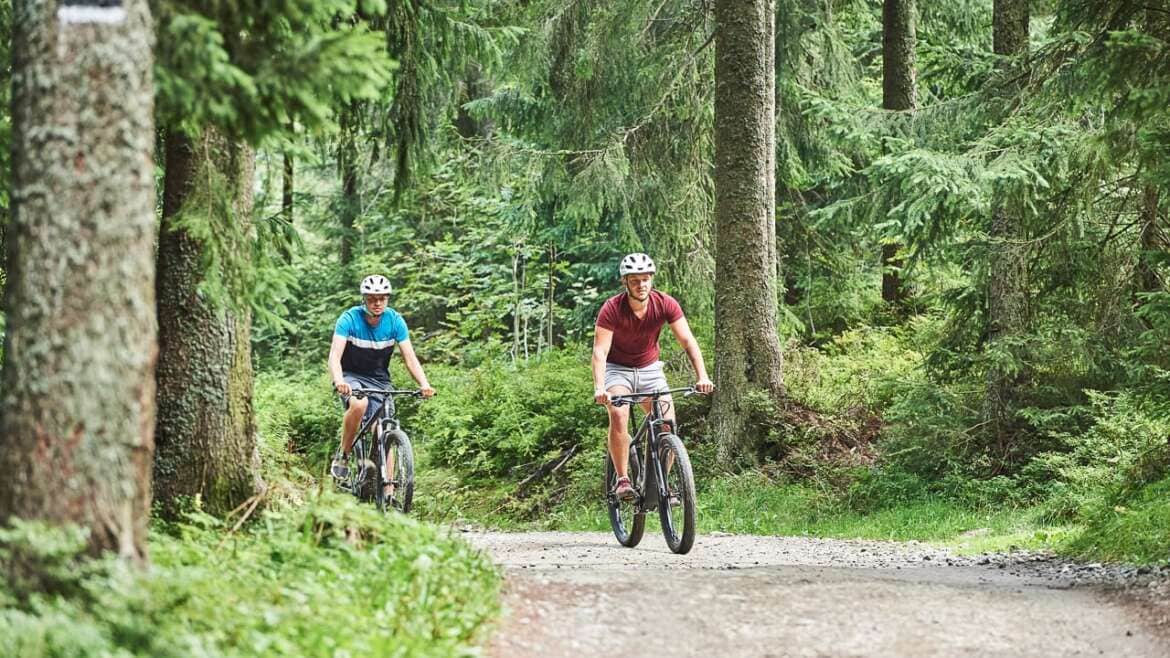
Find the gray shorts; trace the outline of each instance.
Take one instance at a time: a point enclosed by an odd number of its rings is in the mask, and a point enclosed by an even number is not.
[[[604,386],[607,391],[615,386],[623,386],[627,388],[633,393],[645,393],[668,390],[669,386],[665,377],[662,362],[660,361],[641,368],[634,368],[610,363],[606,363]]]

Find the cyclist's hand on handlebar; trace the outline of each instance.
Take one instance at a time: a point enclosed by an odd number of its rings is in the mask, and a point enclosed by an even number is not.
[[[712,393],[714,389],[714,385],[709,378],[703,377],[697,381],[694,387],[699,393],[706,394]]]
[[[352,392],[352,388],[347,382],[343,381],[335,381],[333,385],[335,389],[339,394],[344,395],[350,395]]]
[[[434,388],[429,385],[423,386],[419,388],[422,398],[429,398],[435,395],[436,392]]]
[[[594,399],[596,404],[604,405],[608,405],[610,401],[610,397],[608,393],[604,390],[595,390]]]

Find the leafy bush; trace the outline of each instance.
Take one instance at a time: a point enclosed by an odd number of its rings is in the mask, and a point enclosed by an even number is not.
[[[270,509],[250,531],[227,535],[219,520],[197,513],[151,538],[152,566],[140,571],[114,559],[83,559],[84,533],[17,521],[0,532],[0,561],[10,573],[25,574],[0,581],[0,655],[26,658],[60,656],[220,656],[289,655],[446,656],[468,654],[482,624],[497,612],[498,574],[483,555],[441,531],[396,515],[385,516],[342,497],[323,495],[296,509]]]
[[[1170,525],[1170,476],[1140,488],[1114,505],[1098,507],[1088,515],[1088,524],[1084,532],[1070,541],[1066,549],[1076,556],[1086,559],[1117,561],[1144,564],[1170,562],[1170,534],[1166,530]]]
[[[255,400],[262,455],[266,464],[276,463],[289,466],[289,460],[284,457],[291,452],[306,455],[310,464],[320,464],[327,460],[336,449],[340,436],[342,410],[336,395],[332,391],[329,375],[322,368],[319,375],[290,376],[282,373],[263,373],[257,377]]]
[[[1042,426],[1059,449],[1040,454],[1021,471],[1021,485],[1030,487],[1045,499],[1044,511],[1052,519],[1075,519],[1099,515],[1100,510],[1111,508],[1147,484],[1163,476],[1170,465],[1170,446],[1166,443],[1170,432],[1170,416],[1143,397],[1127,393],[1112,394],[1089,392],[1090,405],[1072,409],[1058,416],[1053,412]]]
[[[442,404],[422,405],[415,421],[417,428],[428,437],[430,454],[440,463],[452,466],[474,476],[505,476],[547,459],[553,452],[576,446],[594,446],[604,444],[605,414],[592,400],[592,386],[586,350],[563,350],[546,353],[524,366],[492,362],[471,371],[448,369],[441,374]]]

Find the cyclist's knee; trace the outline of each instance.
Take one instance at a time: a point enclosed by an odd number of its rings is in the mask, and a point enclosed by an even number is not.
[[[349,413],[360,414],[364,414],[368,406],[368,399],[364,398],[350,398],[349,405],[347,411]]]

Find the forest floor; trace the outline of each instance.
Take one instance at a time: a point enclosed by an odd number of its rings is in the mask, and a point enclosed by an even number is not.
[[[468,532],[463,536],[493,557],[505,572],[504,614],[487,648],[488,655],[505,658],[599,655],[760,656],[1098,656],[1170,656],[1170,570],[1072,563],[1039,552],[958,556],[947,549],[916,542],[888,542],[714,534],[700,535],[688,556],[672,555],[651,524],[639,548],[622,548],[609,533],[530,532],[524,533]]]

